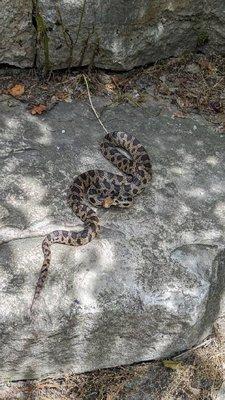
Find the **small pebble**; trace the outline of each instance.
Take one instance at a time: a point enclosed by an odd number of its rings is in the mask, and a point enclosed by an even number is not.
[[[186,66],[186,71],[192,74],[197,74],[201,72],[201,70],[199,66],[197,66],[199,65],[195,63],[191,63]]]

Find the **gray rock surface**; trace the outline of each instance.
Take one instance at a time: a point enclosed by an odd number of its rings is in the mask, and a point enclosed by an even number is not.
[[[221,387],[219,391],[218,390],[217,398],[216,396],[215,400],[224,400],[225,396],[225,382]]]
[[[99,1],[93,0],[55,3],[54,6],[51,0],[40,0],[38,10],[46,26],[48,41],[48,47],[43,36],[39,42],[38,57],[40,65],[49,64],[54,68],[63,68],[69,65],[76,66],[93,64],[98,67],[122,70],[131,68],[182,53],[182,52],[195,50],[198,38],[197,27],[199,23],[198,16],[202,14],[203,2],[180,0],[158,2],[158,0],[151,1],[147,0],[124,0],[103,0]]]
[[[35,48],[35,29],[32,23],[32,14],[33,6],[31,0],[15,0],[11,2],[7,0],[1,0],[0,5],[1,9],[0,16],[0,64],[5,63],[21,67],[31,67],[34,65],[36,49]]]
[[[0,175],[1,179],[0,236],[0,315],[1,333],[0,380],[33,378],[70,371],[78,372],[170,356],[189,348],[208,335],[216,318],[224,309],[224,237],[225,207],[224,197],[225,185],[225,137],[215,132],[208,123],[198,116],[174,119],[171,113],[156,104],[146,103],[142,109],[126,105],[113,106],[100,97],[93,100],[108,130],[127,130],[135,134],[146,147],[152,159],[154,176],[151,184],[136,200],[132,210],[97,210],[101,218],[102,229],[101,236],[82,248],[54,245],[50,274],[32,319],[28,313],[42,261],[41,241],[43,235],[58,227],[73,228],[81,225],[79,219],[72,214],[66,203],[66,191],[74,176],[90,168],[115,169],[100,155],[99,144],[104,134],[87,102],[61,103],[47,114],[40,117],[31,116],[22,104],[3,95],[0,100]]]
[[[224,55],[225,53],[225,3],[218,0],[208,0],[206,3],[205,13],[206,11],[205,24],[205,29],[202,29],[202,35],[206,34],[208,39],[208,43],[207,47],[209,52]]]
[[[170,1],[146,0],[81,0],[68,1],[36,0],[27,0],[10,2],[6,0],[1,0],[0,30],[0,63],[6,63],[22,67],[32,67],[36,60],[39,67],[58,69],[73,66],[93,65],[98,67],[119,70],[130,69],[134,67],[191,51],[195,51],[197,47],[207,46],[208,51],[225,55],[225,30],[224,25],[225,6],[223,1],[217,0],[174,0]]]

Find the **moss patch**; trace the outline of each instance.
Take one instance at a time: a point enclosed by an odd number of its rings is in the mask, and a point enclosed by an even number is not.
[[[33,17],[34,23],[37,33],[37,44],[38,44],[43,48],[44,54],[44,69],[46,73],[50,71],[51,67],[50,57],[49,52],[49,40],[47,32],[47,28],[45,22],[45,21],[41,13],[40,8],[38,4],[38,0],[33,0]]]

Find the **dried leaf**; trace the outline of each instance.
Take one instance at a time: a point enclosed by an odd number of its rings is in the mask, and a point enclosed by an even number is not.
[[[172,116],[172,119],[177,118],[185,118],[186,116],[183,112],[177,111],[179,112],[175,112]]]
[[[111,79],[112,81],[116,86],[120,84],[124,79],[123,77],[122,79],[122,77],[118,75],[119,76],[115,75],[110,77],[112,78]]]
[[[46,112],[47,107],[45,105],[41,104],[37,105],[33,106],[33,107],[30,112],[31,112],[32,115],[39,114],[39,115],[43,113],[45,110]]]
[[[56,94],[55,92],[55,96],[58,100],[62,101],[66,101],[68,99],[69,95],[67,92],[57,92]]]
[[[206,59],[202,59],[198,61],[199,65],[211,75],[216,72],[217,72],[217,68],[213,63]]]
[[[25,86],[22,84],[16,84],[16,85],[12,87],[12,88],[8,90],[8,93],[15,97],[20,96],[24,93],[25,89]]]
[[[166,368],[174,369],[173,370],[181,369],[183,366],[181,365],[183,364],[177,361],[169,360],[165,360],[164,359],[163,364]]]
[[[107,83],[106,85],[105,83],[105,88],[107,92],[113,92],[114,91],[116,87],[115,84],[111,83]]]
[[[186,104],[185,103],[185,99],[180,98],[182,97],[177,96],[176,98],[176,102],[180,108],[185,108]]]
[[[104,208],[108,208],[112,205],[113,201],[113,199],[109,197],[107,197],[103,200],[102,205]]]
[[[166,83],[161,83],[158,88],[158,92],[163,95],[168,95],[170,92],[170,90]]]

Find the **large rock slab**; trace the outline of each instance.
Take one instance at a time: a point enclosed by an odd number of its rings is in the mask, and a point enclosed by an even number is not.
[[[35,46],[35,29],[32,22],[32,17],[33,5],[31,0],[15,0],[11,2],[7,0],[1,0],[0,27],[0,64],[5,63],[21,67],[31,67],[34,65],[36,49]]]
[[[225,4],[219,0],[207,0],[205,6],[205,29],[202,29],[202,34],[207,35],[207,39],[208,43],[207,46],[207,50],[211,53],[221,54],[224,55],[225,53]]]
[[[125,70],[161,59],[180,54],[186,51],[195,51],[198,40],[198,30],[200,22],[200,15],[203,19],[204,6],[202,1],[186,0],[161,1],[155,0],[122,0],[86,0],[82,1],[76,0],[72,2],[64,1],[54,3],[50,0],[39,0],[37,12],[39,24],[38,28],[40,32],[37,51],[39,64],[47,68],[63,68],[71,66],[94,65],[98,67],[119,70]]]
[[[33,316],[28,313],[42,261],[41,243],[43,235],[58,227],[72,228],[81,224],[78,218],[72,214],[66,204],[66,191],[74,176],[92,167],[116,170],[99,152],[99,144],[104,134],[87,103],[61,103],[46,115],[41,117],[31,116],[22,105],[6,96],[0,100],[0,174],[1,178],[0,239],[0,274],[1,278],[0,305],[1,342],[0,371],[1,380],[24,379],[71,371],[78,372],[170,356],[189,348],[200,341],[211,332],[213,322],[224,308],[224,239],[225,137],[217,133],[200,117],[173,119],[171,113],[162,109],[156,104],[146,103],[142,109],[126,105],[113,106],[102,99],[93,99],[103,121],[109,130],[123,129],[134,133],[146,147],[152,159],[154,176],[151,184],[136,200],[131,210],[99,210],[102,228],[101,235],[89,244],[79,248],[55,245],[49,276]]]

